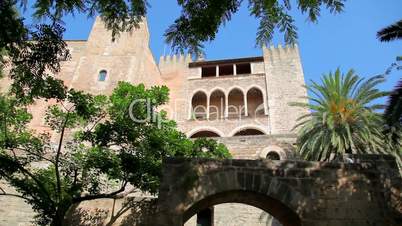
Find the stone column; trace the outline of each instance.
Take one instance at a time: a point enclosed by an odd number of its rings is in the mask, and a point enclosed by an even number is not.
[[[237,75],[237,69],[236,64],[233,64],[233,74],[236,75]]]
[[[208,95],[207,98],[207,113],[206,116],[208,120],[209,118],[210,104],[210,95]]]
[[[248,112],[247,99],[247,92],[245,95],[243,92],[244,104],[245,116],[248,116]]]
[[[225,94],[225,104],[224,108],[225,106],[224,113],[224,117],[227,118],[228,116],[228,94]]]

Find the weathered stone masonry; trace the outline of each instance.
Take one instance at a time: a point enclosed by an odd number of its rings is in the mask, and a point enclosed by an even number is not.
[[[395,160],[391,156],[369,155],[367,156],[352,156],[357,163],[349,164],[334,162],[329,163],[285,160],[287,161],[249,160],[226,160],[222,161],[195,159],[167,159],[164,164],[163,178],[158,203],[158,212],[151,225],[158,226],[180,226],[195,213],[210,206],[227,202],[237,202],[256,206],[270,213],[285,226],[369,226],[402,225],[402,187],[401,180]]]

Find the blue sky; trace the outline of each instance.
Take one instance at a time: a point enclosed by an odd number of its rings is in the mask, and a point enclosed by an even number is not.
[[[376,38],[376,31],[402,18],[402,0],[347,0],[345,6],[345,12],[334,16],[324,9],[318,23],[306,22],[306,15],[302,15],[293,7],[292,15],[296,21],[299,37],[298,41],[306,82],[312,79],[318,81],[321,75],[340,67],[343,72],[353,68],[360,76],[370,76],[383,73],[390,64],[395,61],[396,56],[402,56],[402,40],[386,43],[381,43]],[[206,59],[212,59],[231,58],[253,56],[257,56],[262,54],[261,48],[255,47],[255,38],[258,21],[249,15],[247,7],[247,1],[244,1],[241,10],[233,17],[231,21],[221,28],[214,41],[206,44]],[[176,19],[180,12],[176,0],[149,0],[151,7],[148,11],[148,20],[151,36],[150,46],[156,60],[165,53],[169,54],[169,48],[164,42],[163,32]],[[65,18],[67,30],[65,34],[65,39],[87,39],[90,30],[94,19],[81,15],[76,15]],[[402,71],[392,74],[380,88],[389,91],[395,85],[398,78],[402,77]],[[282,43],[283,35],[276,32],[273,42],[276,45]],[[31,13],[31,9],[25,12],[26,17]]]

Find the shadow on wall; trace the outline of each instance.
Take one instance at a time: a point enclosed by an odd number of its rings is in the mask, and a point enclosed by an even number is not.
[[[79,204],[73,207],[66,216],[66,225],[77,226],[110,226],[114,225],[125,226],[148,225],[149,220],[149,216],[153,216],[155,213],[156,200],[148,198],[126,197],[127,198],[109,199],[104,199],[88,201]]]

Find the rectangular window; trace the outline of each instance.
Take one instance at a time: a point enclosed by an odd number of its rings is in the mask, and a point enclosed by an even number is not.
[[[239,64],[236,64],[236,69],[238,70],[236,70],[238,75],[245,74],[251,74],[251,64],[249,63],[243,63]]]
[[[216,77],[216,67],[214,66],[210,67],[202,67],[202,77]]]
[[[106,80],[107,72],[106,70],[102,70],[101,72],[100,70],[98,77],[98,81],[105,81]]]
[[[233,67],[233,65],[220,65],[219,68],[219,76],[232,75],[234,74]]]

